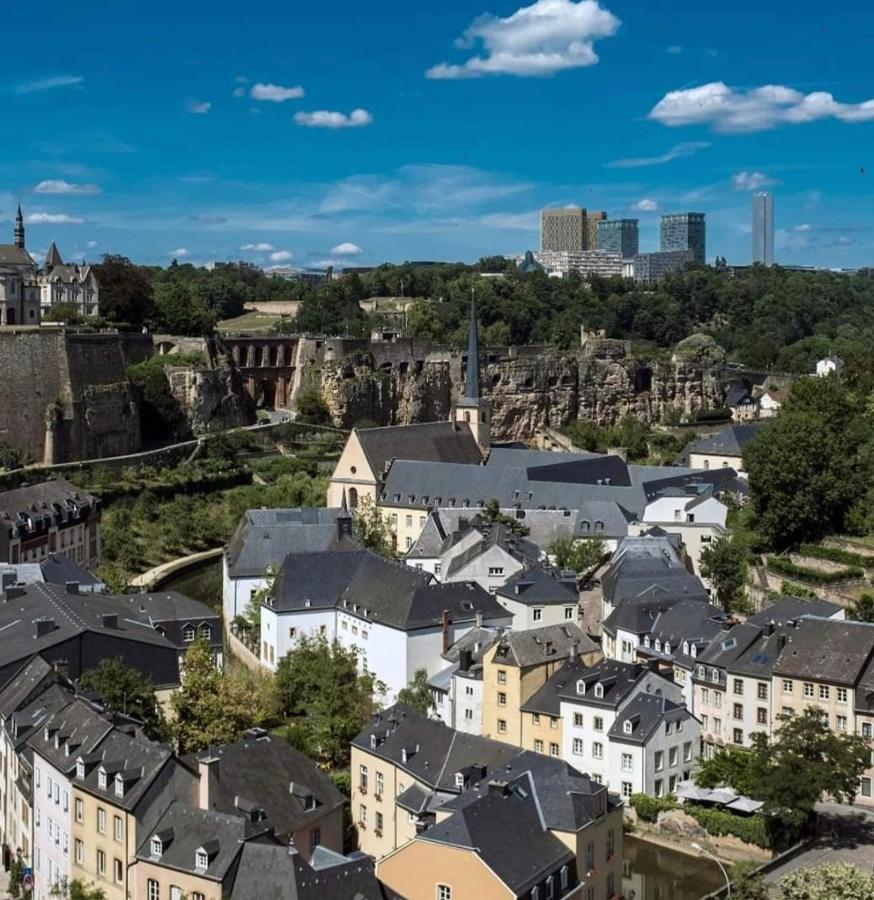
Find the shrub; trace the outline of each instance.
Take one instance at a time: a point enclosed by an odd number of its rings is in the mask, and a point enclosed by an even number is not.
[[[655,798],[645,794],[638,793],[631,796],[630,803],[641,820],[647,822],[655,822],[659,813],[665,811],[677,808],[677,801],[672,797]]]
[[[732,835],[747,843],[767,849],[771,848],[766,821],[763,815],[742,816],[716,809],[688,804],[683,807],[684,811],[697,821],[710,835],[717,836]]]
[[[850,567],[874,568],[874,557],[868,557],[858,553],[834,547],[809,544],[802,544],[799,549],[800,553],[808,557],[829,561]]]
[[[783,596],[788,596],[803,599],[817,599],[818,595],[810,589],[801,585],[792,582],[784,579],[781,583],[780,594]]]
[[[796,564],[790,560],[783,557],[769,556],[767,560],[768,569],[796,578],[800,578],[819,584],[832,584],[850,580],[855,580],[864,577],[864,569],[857,567],[848,567],[832,572],[824,572]]]

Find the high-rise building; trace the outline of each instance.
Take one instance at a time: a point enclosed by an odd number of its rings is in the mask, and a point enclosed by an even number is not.
[[[640,283],[656,283],[669,273],[679,270],[697,261],[692,250],[679,250],[639,254],[633,257],[633,278]]]
[[[677,214],[669,214],[661,216],[661,252],[668,252],[688,250],[693,251],[695,263],[704,263],[706,255],[705,224],[705,214],[692,212]]]
[[[620,253],[623,259],[630,259],[639,253],[639,219],[607,219],[597,222],[596,249]]]
[[[774,232],[773,199],[771,193],[764,192],[754,194],[752,200],[752,233],[753,237],[752,262],[762,263],[767,266],[772,266],[774,262]]]
[[[605,212],[574,208],[569,209],[545,209],[541,211],[541,251],[568,252],[577,252],[597,249],[597,225],[607,217]]]

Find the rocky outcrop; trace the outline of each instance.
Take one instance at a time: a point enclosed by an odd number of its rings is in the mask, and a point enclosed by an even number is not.
[[[165,368],[171,394],[177,402],[192,434],[197,435],[216,432],[248,425],[255,423],[255,412],[253,400],[244,390],[241,377],[237,369],[231,367],[205,368],[187,366],[173,367],[169,366]]]

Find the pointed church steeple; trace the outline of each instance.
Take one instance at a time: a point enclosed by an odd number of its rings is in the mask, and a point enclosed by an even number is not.
[[[45,262],[45,267],[50,270],[56,266],[63,266],[63,261],[55,242],[52,241],[46,255]]]
[[[25,249],[25,229],[22,211],[19,203],[15,222],[14,233],[14,245],[21,249]]]
[[[468,424],[484,456],[488,454],[490,447],[490,418],[491,408],[489,402],[481,397],[480,356],[475,299],[472,290],[469,317],[467,356],[467,366],[463,393],[453,411],[454,422],[464,422]]]

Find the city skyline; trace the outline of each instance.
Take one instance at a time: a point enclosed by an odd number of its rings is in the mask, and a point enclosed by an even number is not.
[[[375,11],[351,6],[299,11],[290,30],[280,27],[286,11],[272,0],[245,15],[192,2],[180,9],[160,0],[148,12],[119,10],[107,17],[105,3],[85,0],[73,23],[58,0],[48,0],[38,33],[54,47],[50,60],[19,39],[10,45],[0,101],[17,134],[0,152],[0,227],[10,231],[19,199],[27,216],[29,249],[41,254],[54,239],[69,260],[119,252],[143,263],[245,259],[265,265],[371,264],[420,258],[474,261],[479,255],[519,252],[539,246],[539,209],[572,205],[606,211],[610,219],[640,218],[641,252],[658,250],[658,216],[694,208],[708,214],[708,261],[718,254],[739,265],[750,262],[752,193],[776,187],[780,194],[781,228],[775,232],[775,258],[787,264],[861,267],[874,259],[869,162],[862,151],[874,128],[865,61],[874,23],[839,9],[824,11],[803,0],[788,23],[782,2],[765,9],[743,0],[731,19],[685,0],[675,3],[670,17],[617,0],[540,0],[486,5],[468,0],[409,8],[390,2]],[[32,17],[22,5],[6,11],[11,33],[36,35]],[[817,40],[824,61],[810,67],[809,40]],[[645,77],[620,79],[630,58]],[[763,26],[750,36],[744,22],[753,14]]]

